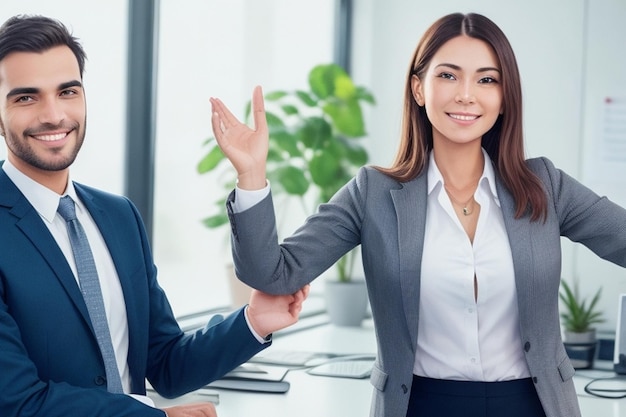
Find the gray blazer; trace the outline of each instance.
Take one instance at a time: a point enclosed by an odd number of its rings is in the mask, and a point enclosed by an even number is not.
[[[400,183],[370,167],[360,169],[355,177],[289,238],[278,244],[273,206],[271,196],[242,213],[234,214],[228,203],[232,229],[233,253],[237,275],[244,283],[266,292],[280,294],[292,293],[321,274],[349,250],[360,244],[364,270],[376,332],[378,355],[371,378],[374,388],[370,415],[378,417],[404,417],[408,406],[418,330],[421,261],[426,217],[427,178],[425,174],[407,183]],[[528,216],[514,219],[514,200],[498,176],[497,188],[513,258],[519,310],[519,329],[528,367],[547,417],[581,416],[572,379],[575,371],[566,354],[561,338],[558,305],[558,294],[561,275],[561,235],[583,244],[601,257],[622,266],[626,266],[626,210],[593,192],[555,167],[545,158],[528,160],[528,165],[544,183],[548,198],[548,220],[531,222]]]

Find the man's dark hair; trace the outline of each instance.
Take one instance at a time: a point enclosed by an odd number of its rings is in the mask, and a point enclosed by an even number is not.
[[[0,27],[0,61],[12,52],[33,52],[38,53],[43,52],[54,47],[64,45],[70,48],[77,60],[82,78],[85,64],[86,55],[79,41],[69,31],[66,26],[59,21],[48,17],[36,15],[18,15],[10,18]]]

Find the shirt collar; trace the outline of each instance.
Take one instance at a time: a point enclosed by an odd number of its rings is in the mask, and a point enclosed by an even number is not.
[[[59,203],[60,195],[46,187],[38,183],[20,171],[7,159],[2,165],[2,168],[10,179],[17,187],[40,215],[47,221],[51,223],[56,215]],[[72,181],[68,178],[68,184],[65,192],[63,196],[68,195],[73,199],[75,203],[79,208],[78,210],[83,210],[82,204],[78,198]]]
[[[487,152],[481,148],[482,150],[485,162],[483,172],[479,180],[479,184],[486,183],[491,194],[498,205],[499,203],[495,182],[495,171],[491,160]],[[433,152],[431,150],[429,157],[429,162],[427,175],[428,193],[430,195],[434,189],[440,185],[443,186],[443,177],[435,161]]]

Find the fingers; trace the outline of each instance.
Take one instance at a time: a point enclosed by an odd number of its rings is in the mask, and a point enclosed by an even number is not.
[[[212,106],[213,113],[217,113],[221,122],[224,126],[226,128],[233,126],[240,123],[236,116],[228,109],[220,99],[216,98],[209,98]]]
[[[221,123],[219,115],[217,112],[213,111],[211,117],[211,122],[212,128],[214,135],[218,141],[219,142],[221,141],[223,133],[224,128],[222,124]]]
[[[310,284],[307,284],[294,294],[296,302],[303,302],[308,296],[310,289]]]
[[[293,295],[293,301],[290,302],[289,307],[289,311],[291,315],[295,318],[297,318],[302,309],[304,300],[307,298],[310,290],[310,286],[311,285],[307,284],[295,293]]]
[[[213,403],[193,403],[191,404],[186,404],[163,409],[166,413],[167,417],[216,417],[217,415],[215,407]]]
[[[212,108],[212,127],[216,136],[231,127],[242,123],[228,108],[220,99],[211,96],[210,101]],[[253,117],[255,130],[267,131],[267,125],[262,88],[261,86],[256,86],[253,91],[252,99]]]
[[[215,137],[219,145],[223,147],[224,143],[223,144],[224,134],[228,127],[234,126],[235,123],[239,123],[237,119],[228,109],[223,103],[222,101],[216,98],[210,98],[212,108],[211,121],[212,129]]]
[[[259,131],[263,131],[267,130],[267,122],[265,112],[263,95],[261,86],[256,86],[253,92],[252,103],[254,124],[255,130]]]

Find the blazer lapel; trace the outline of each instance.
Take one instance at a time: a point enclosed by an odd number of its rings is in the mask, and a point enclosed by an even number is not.
[[[87,324],[91,327],[87,309],[73,273],[59,247],[38,213],[8,177],[4,171],[0,168],[0,206],[6,207],[15,218],[15,224],[30,241],[35,249],[46,261]]]
[[[400,283],[402,290],[402,297],[404,309],[410,335],[414,350],[416,349],[417,337],[419,308],[421,263],[423,251],[426,219],[427,197],[427,175],[422,174],[415,179],[403,185],[402,189],[391,190],[391,195],[396,211],[398,222],[397,226],[398,234],[398,244],[400,268]]]
[[[123,252],[124,245],[120,244],[119,239],[123,239],[123,235],[120,231],[120,225],[114,223],[109,215],[99,202],[97,198],[82,186],[74,182],[74,185],[78,195],[86,206],[98,228],[106,244],[108,250],[114,263],[123,291],[126,304],[129,306],[133,299],[132,295],[133,289],[131,284],[131,280],[127,273],[129,269],[125,264],[128,254]],[[132,307],[126,309],[132,311]]]
[[[113,222],[108,212],[104,209],[101,201],[85,187],[75,183],[74,184],[77,194],[86,207],[97,226],[105,242],[110,255],[116,269],[124,297],[124,301],[127,313],[127,322],[129,331],[129,335],[134,335],[134,337],[129,337],[129,352],[133,351],[138,338],[136,335],[146,333],[140,330],[146,326],[141,323],[142,318],[138,315],[133,313],[140,310],[136,305],[138,297],[132,281],[131,277],[127,272],[133,268],[128,267],[127,262],[129,254],[124,252],[124,246],[118,240],[123,239],[124,233],[120,233],[120,225]],[[132,356],[129,353],[129,364]]]
[[[531,233],[531,226],[529,216],[525,215],[519,219],[515,219],[515,203],[513,197],[504,185],[500,177],[496,175],[496,185],[505,226],[507,233],[512,255],[517,293],[518,307],[520,317],[528,317],[527,312],[524,310],[533,304],[528,302],[531,298],[533,289],[532,268],[533,263]]]

